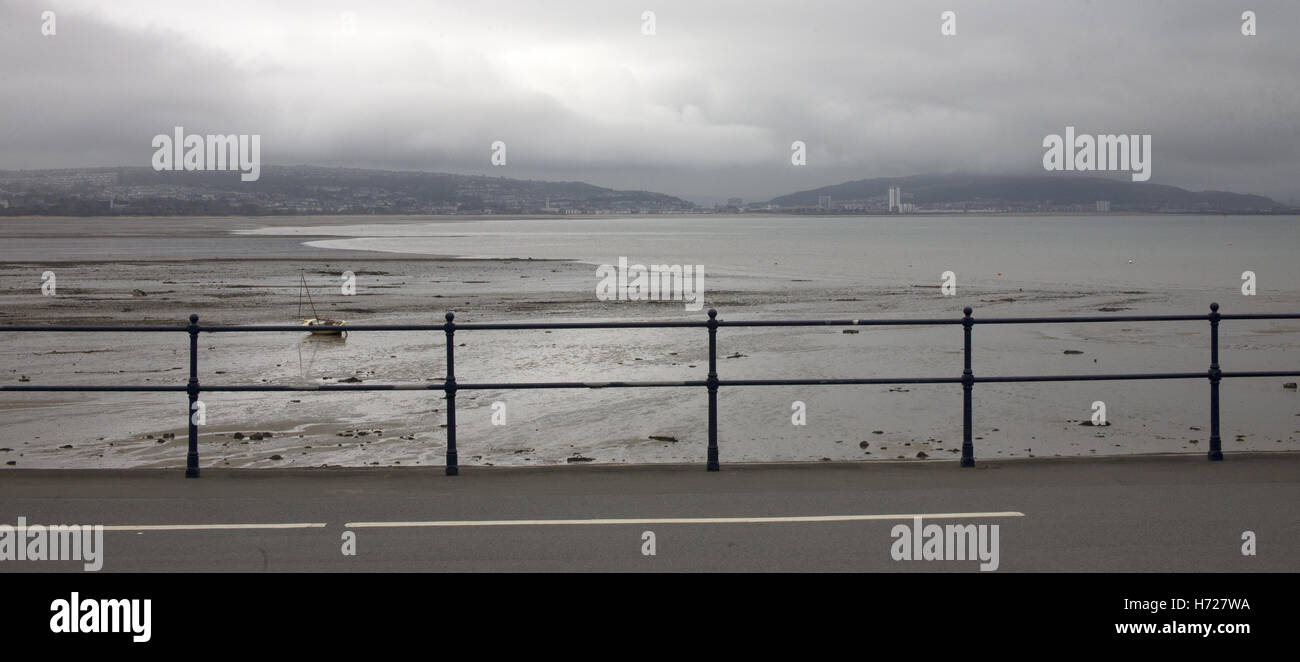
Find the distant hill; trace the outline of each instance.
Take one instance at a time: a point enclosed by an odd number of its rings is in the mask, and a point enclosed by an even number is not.
[[[555,182],[457,174],[300,166],[264,166],[257,182],[241,182],[238,172],[171,171],[157,172],[147,167],[133,167],[20,171],[0,171],[0,214],[56,214],[79,215],[120,214],[147,215],[289,214],[454,213],[607,213],[676,211],[693,209],[695,204],[662,193],[608,189],[581,182]]]
[[[1264,196],[1216,191],[1195,192],[1172,186],[1140,182],[1065,174],[1045,175],[1019,176],[977,175],[919,175],[906,177],[865,179],[785,195],[772,199],[769,203],[782,207],[816,207],[820,196],[830,196],[833,202],[887,200],[889,186],[901,187],[905,202],[915,203],[918,208],[985,208],[1030,209],[1081,206],[1092,208],[1096,201],[1110,201],[1112,211],[1206,211],[1241,212],[1282,211],[1286,206]]]

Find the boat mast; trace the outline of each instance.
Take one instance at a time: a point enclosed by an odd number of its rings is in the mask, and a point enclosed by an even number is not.
[[[309,304],[312,309],[314,319],[320,319],[310,295],[310,291],[305,281],[305,277],[300,271],[300,278],[302,282],[303,289],[306,293]]]

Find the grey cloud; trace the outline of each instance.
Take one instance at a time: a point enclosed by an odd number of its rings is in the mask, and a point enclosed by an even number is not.
[[[1240,37],[1240,9],[1220,2],[861,2],[625,2],[327,3],[297,2],[221,4],[34,2],[0,3],[0,119],[0,169],[149,163],[149,138],[179,124],[196,133],[262,133],[264,162],[418,169],[551,179],[579,179],[606,186],[657,190],[703,201],[735,196],[758,199],[850,179],[932,172],[1040,172],[1042,137],[1071,125],[1090,133],[1152,133],[1157,148],[1153,182],[1300,197],[1300,132],[1295,121],[1300,102],[1294,71],[1300,49],[1291,37],[1300,25],[1300,4],[1278,1],[1250,3],[1259,16],[1259,37]],[[38,16],[48,6],[60,14],[57,37],[41,37]],[[489,168],[488,147],[493,140],[507,141],[510,165]],[[788,164],[791,140],[807,141],[810,165],[797,169]],[[340,35],[332,22],[342,10],[356,12],[357,35]],[[939,36],[939,13],[957,11],[958,36]],[[640,35],[641,12],[655,11],[658,35]]]

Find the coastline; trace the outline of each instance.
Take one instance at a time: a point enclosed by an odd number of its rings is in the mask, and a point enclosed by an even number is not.
[[[568,259],[476,259],[312,249],[297,234],[285,242],[212,231],[211,238],[253,255],[238,258],[134,256],[0,261],[2,324],[182,324],[191,312],[208,324],[293,324],[299,269],[305,266],[312,285],[327,288],[347,269],[364,282],[356,297],[330,297],[317,302],[333,316],[373,323],[440,323],[443,312],[456,311],[458,321],[684,319],[703,316],[669,304],[635,305],[596,301],[591,267]],[[461,456],[464,465],[526,466],[565,464],[575,456],[599,463],[690,462],[700,454],[704,424],[703,390],[641,391],[481,392],[458,398]],[[440,465],[444,446],[440,392],[408,394],[211,394],[199,448],[204,467],[401,466]],[[960,389],[923,386],[723,390],[721,401],[723,455],[728,461],[921,460],[950,460],[960,442]],[[1029,457],[1203,451],[1204,384],[1152,388],[1128,382],[1105,387],[1116,420],[1104,433],[1078,426],[1097,394],[1090,385],[989,385],[976,388],[980,457]],[[1094,314],[1099,309],[1196,313],[1208,303],[1202,293],[1079,287],[1026,293],[1007,288],[969,287],[954,301],[922,286],[871,288],[797,282],[781,284],[738,276],[714,280],[707,305],[729,319],[883,316],[948,317],[970,302],[981,315]],[[0,460],[21,468],[183,467],[183,399],[170,394],[5,394],[0,403],[4,429]],[[704,337],[669,332],[562,331],[458,334],[457,371],[462,380],[703,379]],[[329,383],[348,378],[389,383],[424,383],[442,376],[441,339],[428,334],[355,333],[343,342],[311,341],[294,334],[232,334],[202,337],[201,380],[210,383]],[[836,377],[960,372],[960,338],[948,329],[922,328],[842,334],[839,329],[727,330],[719,337],[720,368],[730,378],[765,378],[797,372]],[[980,331],[976,370],[1004,374],[1041,365],[1058,371],[1157,368],[1169,363],[1203,369],[1203,328],[1095,325],[1091,327]],[[183,383],[184,339],[159,334],[62,336],[14,333],[0,349],[0,380],[25,376],[36,383]],[[1278,383],[1251,380],[1225,391],[1225,450],[1295,450],[1300,444]],[[1279,351],[1295,347],[1293,327],[1263,325],[1240,342]],[[60,298],[41,298],[15,284],[37,279],[48,264],[60,272]],[[798,429],[789,423],[791,400],[808,402],[811,425]],[[98,232],[128,240],[142,229],[99,224]],[[492,426],[493,402],[508,404],[509,425]],[[1272,422],[1241,424],[1260,409],[1279,412]],[[194,243],[182,225],[173,236]],[[317,224],[312,216],[288,227]]]

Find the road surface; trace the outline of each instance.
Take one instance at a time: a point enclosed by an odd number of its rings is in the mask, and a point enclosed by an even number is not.
[[[933,571],[980,572],[978,560],[894,560],[892,528],[922,515],[924,524],[998,525],[998,571],[1300,571],[1300,453],[1241,453],[1213,463],[1198,455],[991,460],[965,470],[953,462],[889,462],[723,465],[722,472],[707,473],[701,465],[579,466],[520,468],[462,467],[460,476],[446,477],[436,468],[245,470],[204,469],[202,479],[187,479],[177,470],[7,470],[0,473],[0,524],[105,524],[103,571]],[[81,563],[4,560],[0,572],[82,571]],[[1245,531],[1254,532],[1257,554],[1242,554]],[[345,538],[355,541],[355,555],[344,554]],[[647,531],[653,534],[654,555],[648,555]]]

